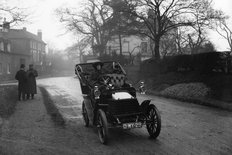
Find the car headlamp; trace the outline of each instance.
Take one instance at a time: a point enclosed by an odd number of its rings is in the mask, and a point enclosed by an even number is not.
[[[98,86],[95,86],[94,89],[94,93],[95,99],[99,99],[101,94],[101,93]]]
[[[144,86],[144,82],[142,82],[144,81],[140,82],[140,86]]]

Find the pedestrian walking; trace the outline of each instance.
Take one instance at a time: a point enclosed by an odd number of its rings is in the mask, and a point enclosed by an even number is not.
[[[34,94],[37,94],[37,91],[36,78],[38,75],[37,71],[34,69],[32,64],[29,65],[29,70],[27,72],[27,99],[29,99],[31,97],[32,100],[34,98]]]
[[[18,71],[17,72],[15,76],[15,79],[18,80],[18,99],[20,102],[21,98],[21,96],[24,101],[25,99],[26,90],[27,84],[27,77],[25,69],[25,65],[23,64],[20,65],[20,70]]]

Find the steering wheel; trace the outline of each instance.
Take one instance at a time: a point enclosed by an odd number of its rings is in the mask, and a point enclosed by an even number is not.
[[[107,75],[103,75],[99,77],[99,82],[102,82],[104,84],[108,84],[109,80],[110,82],[110,77]]]
[[[110,80],[110,77],[107,75],[103,75],[99,76],[99,77],[94,83],[94,84],[99,83],[107,85]]]

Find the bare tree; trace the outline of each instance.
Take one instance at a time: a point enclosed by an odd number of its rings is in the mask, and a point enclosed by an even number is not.
[[[87,48],[91,45],[91,38],[89,37],[85,37],[81,39],[75,44],[70,47],[69,46],[66,50],[69,58],[73,60],[77,60],[75,59],[79,58],[79,61],[82,62],[83,60],[83,56],[87,51],[86,52]]]
[[[163,36],[171,31],[177,31],[178,27],[194,26],[198,23],[199,24],[206,24],[210,25],[212,20],[221,19],[223,15],[221,11],[214,10],[212,7],[212,0],[127,0],[131,5],[135,5],[137,6],[136,10],[129,10],[132,14],[138,18],[143,24],[140,29],[143,30],[141,33],[147,36],[152,40],[153,40],[155,44],[153,54],[156,58],[160,58],[160,42]]]
[[[23,8],[16,7],[12,7],[5,5],[1,3],[0,4],[0,20],[3,20],[4,24],[7,24],[4,26],[9,26],[10,23],[12,27],[13,26],[23,22],[27,21],[27,17],[30,16],[26,13],[27,11],[27,9]]]
[[[168,56],[175,55],[179,54],[177,50],[176,41],[175,43],[176,37],[176,35],[172,34],[171,35],[167,35],[162,38],[160,46],[160,49],[162,49],[161,52],[160,52],[163,57]]]
[[[105,28],[103,27],[107,21],[111,18],[111,8],[106,5],[104,5],[103,0],[88,0],[83,9],[77,8],[61,8],[56,10],[61,22],[65,23],[68,29],[77,33],[90,37],[92,37],[92,44],[93,50],[101,55],[105,52],[105,48],[107,43],[109,39],[109,31]]]
[[[187,34],[188,41],[188,45],[186,46],[190,49],[190,53],[192,54],[195,54],[199,52],[200,49],[203,44],[203,43],[207,41],[206,34],[204,30],[203,26],[199,25],[201,24],[196,24],[196,26],[192,28],[194,29],[191,33]]]
[[[178,28],[176,35],[176,37],[175,42],[177,50],[176,53],[179,54],[188,54],[186,50],[185,50],[188,44],[189,40],[186,36],[186,27],[180,27],[182,28]]]
[[[220,36],[221,36],[225,39],[227,40],[229,47],[230,52],[232,52],[232,29],[230,28],[229,27],[225,20],[223,20],[218,23],[218,28],[216,30]]]
[[[140,54],[141,50],[141,47],[140,46],[136,46],[130,51],[128,51],[129,57],[129,63],[133,65],[134,63],[135,56],[133,54],[136,48],[137,49],[138,48]]]

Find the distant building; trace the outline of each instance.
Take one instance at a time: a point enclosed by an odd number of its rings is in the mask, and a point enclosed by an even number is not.
[[[107,43],[107,51],[106,49],[107,54],[111,54],[113,53],[120,54],[120,45],[121,43],[122,55],[127,56],[131,59],[131,58],[136,57],[142,61],[150,58],[153,57],[155,45],[155,43],[152,39],[145,35],[137,34],[133,34],[135,35],[121,35],[121,42],[120,44],[119,36],[117,35],[112,36],[110,40]],[[176,38],[178,30],[177,28],[174,28],[161,37],[159,46],[159,50],[161,58],[165,56],[172,55],[176,54],[177,52],[176,42]],[[148,19],[150,20],[150,24],[155,25],[153,26],[158,27],[157,24],[156,13],[152,10],[148,10]],[[140,23],[140,27],[138,27],[146,33],[151,31],[145,26],[145,24],[144,23]],[[170,22],[168,18],[166,18],[168,24],[171,24],[171,20]],[[109,1],[109,0],[105,2],[108,3],[113,3],[113,1]],[[135,31],[138,28],[134,27]],[[134,58],[133,61],[135,60]]]
[[[154,49],[154,43],[151,39],[147,37],[143,37],[135,35],[124,35],[121,37],[122,55],[123,55],[129,58],[137,58],[135,57],[139,55],[140,59],[140,61],[143,61],[152,57],[152,52]],[[167,34],[164,38],[163,36],[164,39],[160,41],[160,49],[161,57],[169,55],[173,55],[172,54],[177,52],[174,35],[171,35]],[[117,35],[115,35],[108,41],[106,49],[106,53],[110,55],[114,53],[119,54],[120,54],[120,44],[119,39]],[[174,32],[176,31],[174,30],[173,30]],[[133,60],[136,61],[136,59]]]
[[[150,40],[146,37],[141,37],[134,35],[123,35],[121,38],[122,51],[122,55],[129,57],[136,56],[136,55],[141,54],[143,60],[144,59],[152,57],[151,49],[150,49],[148,45]],[[119,55],[120,53],[120,43],[118,37],[118,36],[114,35],[116,36],[112,36],[111,40],[109,40],[107,44],[107,48],[106,52],[107,54],[111,54],[115,53]]]
[[[7,25],[7,27],[2,26],[4,27],[0,30],[0,80],[13,79],[17,70],[19,70],[20,64],[25,64],[27,68],[29,64],[34,64],[35,68],[39,71],[43,71],[44,69],[46,54],[45,50],[46,44],[42,39],[42,33],[39,29],[37,35],[31,33],[26,30],[26,28],[20,29],[10,29],[9,25]]]

